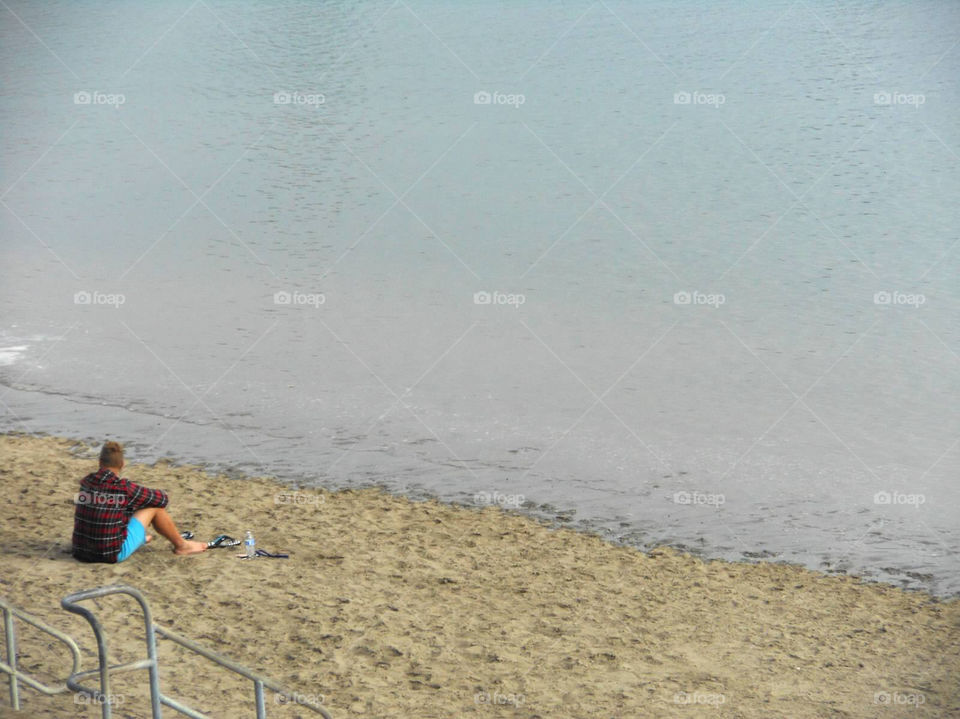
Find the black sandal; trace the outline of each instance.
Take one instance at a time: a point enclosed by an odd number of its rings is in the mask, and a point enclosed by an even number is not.
[[[289,554],[276,553],[272,553],[262,549],[256,549],[255,553],[252,557],[245,554],[239,554],[237,558],[245,559],[261,557],[270,558],[289,558]]]
[[[262,549],[256,549],[255,555],[259,557],[276,558],[289,558],[289,554],[277,553],[271,553],[266,550]]]
[[[220,548],[236,546],[242,544],[242,540],[235,539],[225,534],[221,534],[207,544],[208,548]]]

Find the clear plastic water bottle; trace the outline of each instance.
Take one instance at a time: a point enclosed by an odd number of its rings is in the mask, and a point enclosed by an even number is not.
[[[244,542],[246,555],[249,558],[253,558],[256,556],[255,539],[252,531],[246,531]]]

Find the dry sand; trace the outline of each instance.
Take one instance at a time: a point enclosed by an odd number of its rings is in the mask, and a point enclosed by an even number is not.
[[[73,591],[122,581],[144,591],[157,621],[323,702],[334,717],[601,717],[960,717],[960,602],[783,565],[707,562],[666,549],[647,554],[493,509],[471,510],[429,502],[417,503],[371,491],[327,492],[291,489],[266,479],[235,480],[172,464],[128,465],[126,477],[169,491],[174,520],[204,540],[223,532],[239,537],[250,527],[266,550],[291,552],[290,560],[238,560],[235,549],[209,551],[196,557],[174,557],[162,537],[120,565],[85,565],[69,557],[73,498],[80,477],[95,468],[95,449],[64,439],[0,435],[2,487],[0,494],[0,595],[78,638],[84,651],[84,668],[95,667],[91,629],[83,620],[58,608],[60,598]],[[251,685],[164,641],[161,645],[162,688],[215,717],[253,716]],[[142,624],[131,599],[114,597],[96,601],[119,662],[144,655]],[[21,666],[44,675],[63,674],[67,662],[60,646],[20,625]],[[25,717],[100,716],[97,708],[76,704],[73,695],[48,698],[22,688]],[[122,700],[113,716],[149,717],[144,699],[145,673],[118,675],[113,691]],[[276,705],[269,696],[269,717],[317,716],[293,705]],[[3,695],[0,716],[13,715]]]

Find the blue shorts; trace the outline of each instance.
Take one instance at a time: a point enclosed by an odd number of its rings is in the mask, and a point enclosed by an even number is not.
[[[146,543],[146,532],[144,527],[136,518],[131,516],[128,522],[126,536],[116,561],[121,563]]]

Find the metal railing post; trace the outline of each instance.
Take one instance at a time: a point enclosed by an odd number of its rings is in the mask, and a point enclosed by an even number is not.
[[[84,607],[77,606],[68,602],[74,595],[70,595],[61,601],[62,607],[68,611],[79,615],[85,618],[93,628],[97,642],[100,680],[100,692],[88,690],[77,683],[73,674],[67,680],[67,685],[71,690],[84,693],[96,697],[101,704],[102,719],[111,719],[112,710],[111,703],[109,665],[109,654],[105,638],[99,621],[91,611]]]
[[[156,643],[155,630],[149,607],[142,595],[137,597],[144,612],[146,639],[148,648],[150,692],[151,698],[151,708],[154,719],[161,719],[161,700],[162,696],[159,685],[158,661]]]
[[[264,687],[263,682],[259,680],[254,680],[255,692],[256,707],[257,715],[257,719],[265,719],[266,715],[266,712],[264,696]]]
[[[11,702],[13,709],[19,711],[20,709],[18,687],[16,638],[14,629],[12,612],[7,606],[3,606],[5,641],[7,649],[7,664],[11,667],[11,671],[9,675],[9,687]]]

